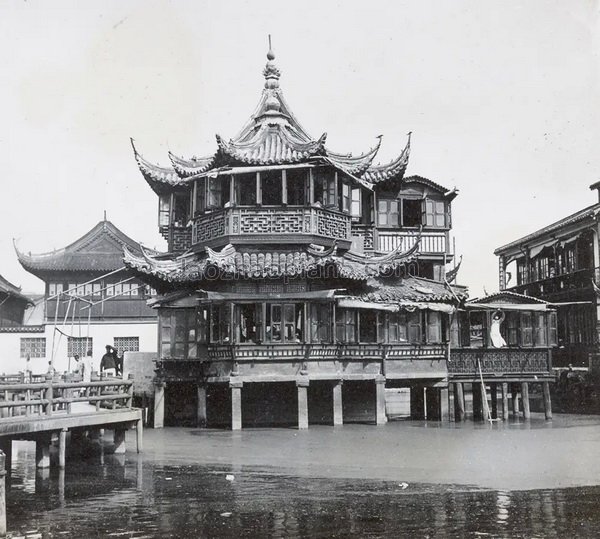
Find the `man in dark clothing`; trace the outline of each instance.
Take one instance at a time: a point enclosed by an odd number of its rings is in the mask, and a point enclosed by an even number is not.
[[[100,371],[108,376],[116,376],[116,367],[115,358],[114,354],[113,349],[110,345],[106,345],[106,352],[103,356],[100,363]]]

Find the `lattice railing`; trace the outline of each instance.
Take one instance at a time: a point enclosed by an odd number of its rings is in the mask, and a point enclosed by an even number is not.
[[[237,207],[222,210],[197,217],[194,221],[192,228],[192,240],[194,244],[204,242],[227,235],[274,235],[307,234],[342,240],[351,240],[351,220],[349,216],[336,211],[323,208],[251,207]]]
[[[516,349],[505,348],[501,349],[453,349],[448,366],[449,373],[475,375],[479,374],[478,361],[481,366],[481,370],[483,374],[547,373],[551,371],[549,349]]]

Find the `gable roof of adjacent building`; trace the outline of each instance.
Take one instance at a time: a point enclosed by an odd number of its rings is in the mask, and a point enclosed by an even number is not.
[[[21,252],[15,247],[19,261],[24,268],[31,273],[43,279],[48,273],[59,272],[84,271],[93,272],[110,272],[123,267],[123,248],[125,247],[132,252],[141,254],[141,247],[139,243],[129,237],[108,220],[103,220],[74,242],[63,248],[49,252],[36,254]]]

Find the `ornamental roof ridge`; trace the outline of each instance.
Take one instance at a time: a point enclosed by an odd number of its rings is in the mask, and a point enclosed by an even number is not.
[[[409,132],[407,143],[400,156],[386,164],[380,166],[380,164],[367,168],[363,175],[363,179],[375,184],[393,180],[402,180],[407,167],[410,154],[411,140],[412,132]]]

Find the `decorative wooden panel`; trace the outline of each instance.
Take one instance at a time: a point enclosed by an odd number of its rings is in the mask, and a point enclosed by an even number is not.
[[[452,350],[448,369],[451,374],[478,374],[478,359],[483,374],[550,373],[549,354],[548,349],[516,349],[504,348],[502,349],[464,349]]]

